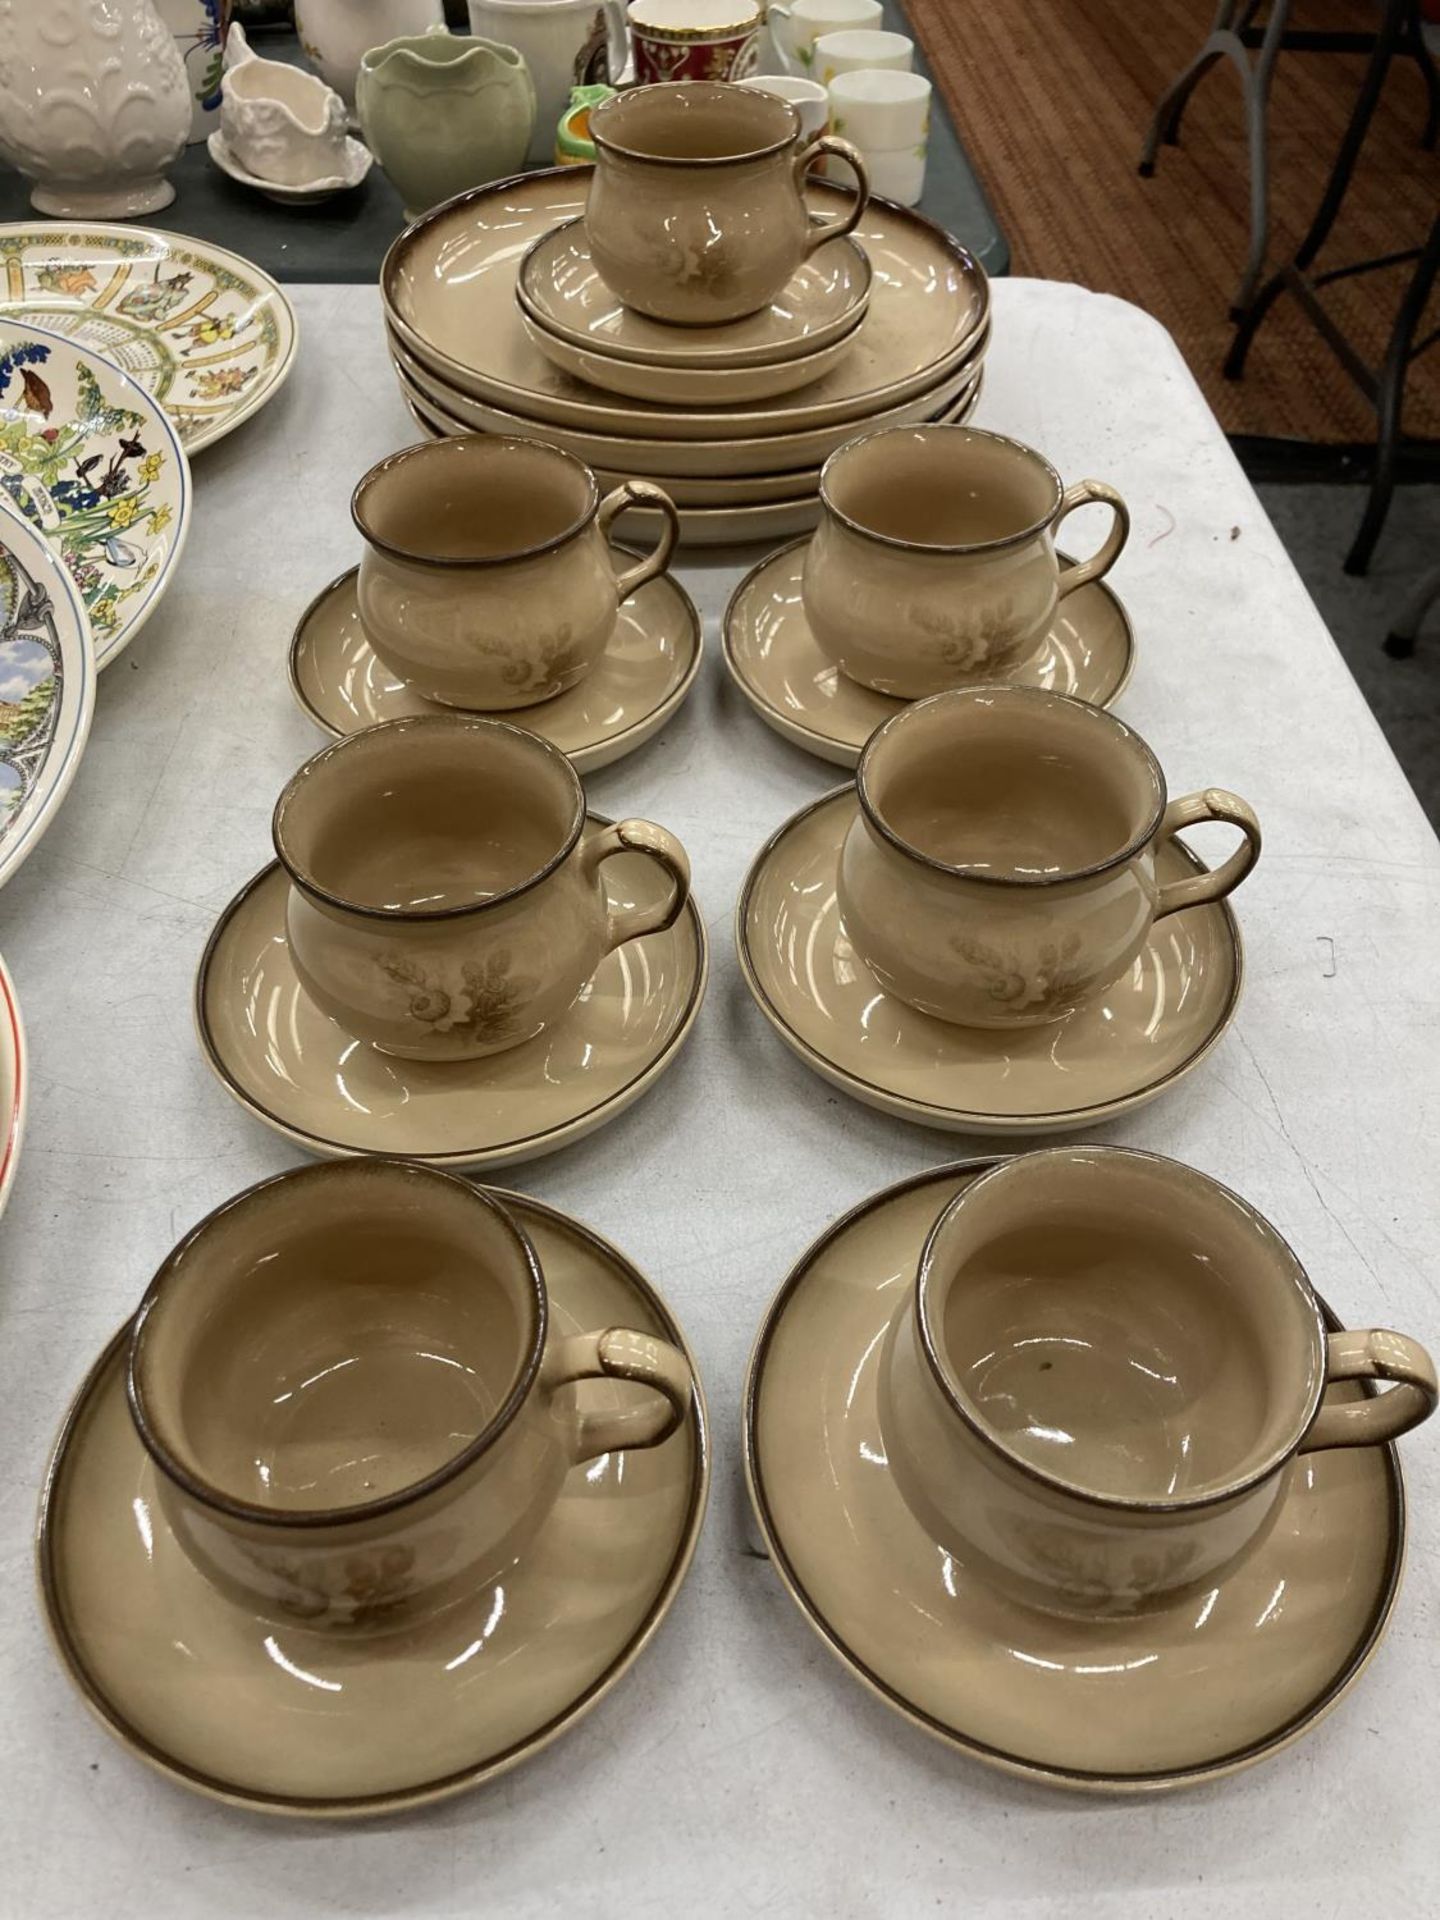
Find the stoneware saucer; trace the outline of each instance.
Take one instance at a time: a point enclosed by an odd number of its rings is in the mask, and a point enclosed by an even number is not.
[[[742,971],[759,1006],[786,1044],[834,1086],[883,1111],[943,1130],[1013,1135],[1066,1130],[1096,1124],[1147,1103],[1198,1066],[1228,1029],[1239,1000],[1244,967],[1238,927],[1224,903],[1189,909],[1160,922],[1130,970],[1098,999],[1060,1021],[1021,1030],[968,1029],[932,1018],[883,993],[842,932],[834,883],[841,844],[858,808],[853,786],[845,786],[796,813],[772,836],[749,871],[737,906],[736,937]],[[1161,883],[1206,870],[1198,858],[1173,839],[1160,845],[1155,874]]]
[[[556,698],[515,712],[518,722],[560,748],[582,774],[609,765],[648,741],[680,706],[694,682],[702,659],[701,623],[692,602],[674,577],[657,577],[621,605],[613,638],[595,668],[579,685]],[[380,721],[418,713],[450,711],[418,694],[373,655],[359,618],[354,567],[324,588],[301,616],[290,649],[290,683],[301,708],[331,734],[344,735]]]
[[[583,348],[546,330],[522,311],[519,319],[532,343],[555,367],[596,388],[645,402],[703,409],[754,403],[791,393],[823,377],[850,349],[855,336],[849,333],[815,351],[769,364],[733,367],[643,365]]]
[[[347,137],[345,144],[345,169],[343,173],[295,186],[270,181],[249,172],[231,150],[223,132],[218,130],[207,136],[207,149],[214,164],[236,182],[255,190],[278,204],[293,206],[317,205],[360,185],[368,175],[373,159],[370,149],[359,139]]]
[[[541,235],[526,251],[516,275],[516,298],[523,312],[549,334],[600,356],[644,366],[716,370],[775,365],[784,360],[809,355],[850,334],[863,319],[871,297],[872,267],[865,250],[852,239],[839,238],[807,259],[773,303],[758,314],[718,327],[675,327],[624,307],[606,287],[591,258],[583,219],[571,218]]]
[[[729,602],[722,629],[723,655],[732,680],[764,721],[786,739],[833,764],[854,768],[868,736],[905,703],[848,679],[822,654],[808,626],[801,598],[801,577],[808,540],[802,539],[768,556],[742,580]],[[1108,707],[1128,683],[1134,664],[1134,634],[1123,604],[1107,584],[1098,582],[1080,588],[1062,602],[1040,653],[1004,678],[1013,683],[1050,688]]]
[[[417,1062],[387,1055],[354,1038],[308,999],[293,968],[285,936],[286,876],[275,862],[252,879],[224,909],[207,944],[197,975],[194,1015],[207,1059],[224,1086],[255,1117],[314,1154],[385,1153],[447,1167],[498,1167],[542,1156],[574,1142],[620,1114],[673,1063],[694,1022],[708,981],[708,951],[702,916],[692,896],[673,928],[631,942],[608,955],[568,1015],[533,1041],[475,1061]],[[613,903],[648,903],[666,883],[656,863],[639,854],[609,858],[602,869]],[[589,832],[606,823],[591,813]]]
[[[545,1527],[502,1579],[416,1626],[366,1636],[326,1633],[260,1616],[224,1597],[200,1576],[171,1534],[126,1404],[123,1328],[81,1386],[57,1443],[41,1504],[37,1557],[44,1610],[58,1653],[87,1704],[127,1749],[179,1784],[258,1812],[336,1817],[394,1812],[463,1792],[530,1757],[592,1707],[627,1670],[664,1617],[687,1570],[703,1519],[708,1479],[706,1413],[698,1385],[683,1429],[659,1448],[608,1455],[572,1472]],[[621,1253],[581,1224],[531,1198],[502,1194],[540,1255],[554,1317],[566,1333],[616,1323],[655,1333],[687,1350],[683,1333],[657,1293]]]
[[[955,1748],[1008,1771],[1083,1790],[1154,1791],[1225,1775],[1271,1755],[1313,1727],[1355,1681],[1380,1642],[1400,1583],[1405,1533],[1403,1485],[1393,1446],[1311,1453],[1292,1476],[1269,1535],[1215,1585],[1122,1620],[1082,1621],[1032,1610],[995,1592],[923,1530],[891,1479],[876,1408],[884,1328],[913,1280],[926,1232],[955,1193],[993,1161],[938,1167],[876,1194],[827,1230],[790,1273],[761,1328],[751,1361],[744,1416],[745,1461],[752,1499],[773,1562],[809,1622],[847,1668],[901,1714]],[[1337,1398],[1359,1398],[1364,1388],[1349,1384],[1330,1389]]]

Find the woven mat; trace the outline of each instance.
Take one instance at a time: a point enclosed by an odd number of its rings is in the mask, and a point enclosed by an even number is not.
[[[1228,382],[1219,371],[1234,331],[1228,313],[1248,250],[1248,171],[1238,77],[1228,63],[1213,68],[1189,100],[1178,148],[1162,146],[1154,178],[1141,180],[1136,163],[1155,103],[1203,42],[1213,11],[1207,0],[906,0],[906,8],[1012,248],[1014,273],[1075,281],[1132,300],[1169,327],[1226,431],[1329,443],[1374,440],[1374,416],[1291,299],[1283,295],[1254,342],[1243,382]],[[1424,86],[1412,60],[1395,60],[1342,214],[1321,256],[1321,267],[1392,252],[1423,240],[1440,202],[1440,159],[1418,146],[1425,112]],[[1278,57],[1270,98],[1271,263],[1292,254],[1312,216],[1362,82],[1365,56],[1288,51]],[[1379,365],[1404,279],[1403,268],[1338,285],[1325,297],[1369,364]],[[1438,345],[1411,370],[1404,424],[1410,434],[1440,439],[1440,350]],[[1343,0],[1296,0],[1291,27],[1373,29],[1375,10]]]

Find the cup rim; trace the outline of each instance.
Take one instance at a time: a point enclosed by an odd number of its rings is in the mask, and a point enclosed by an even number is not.
[[[757,89],[745,89],[750,94],[773,103],[789,117],[787,131],[770,143],[732,154],[694,157],[661,155],[645,152],[605,134],[603,121],[619,110],[647,95],[660,95],[672,99],[678,95],[725,99],[724,89],[739,83],[703,81],[651,82],[615,93],[591,111],[590,137],[598,151],[619,158],[670,168],[716,168],[751,162],[786,151],[802,137],[803,124],[795,105],[778,95]]]
[[[1162,825],[1169,798],[1164,773],[1151,747],[1131,726],[1106,710],[1056,690],[1003,684],[949,689],[908,704],[872,732],[862,750],[855,777],[857,800],[867,824],[892,848],[928,870],[975,884],[1006,889],[1036,890],[1067,885],[1101,875],[1130,861],[1152,841]],[[939,703],[970,702],[980,698],[1033,705],[1038,701],[1061,705],[1084,716],[1083,724],[1101,724],[1114,730],[1127,747],[1139,755],[1152,783],[1153,803],[1142,827],[1116,852],[1090,864],[1055,874],[998,874],[959,863],[946,862],[914,846],[883,819],[869,787],[871,753],[883,743],[884,736],[902,727],[910,716]]]
[[[370,548],[408,564],[441,569],[473,569],[508,565],[553,551],[582,533],[598,512],[601,497],[594,473],[580,458],[552,443],[511,435],[458,433],[441,436],[398,449],[374,464],[355,485],[350,500],[351,521]],[[491,449],[510,448],[537,449],[579,471],[587,484],[587,501],[573,522],[549,538],[504,554],[460,555],[421,553],[380,536],[365,518],[366,494],[394,471],[412,462],[453,457],[446,449],[484,442]]]
[[[1325,1389],[1325,1327],[1308,1275],[1290,1244],[1255,1207],[1216,1178],[1175,1158],[1138,1148],[1087,1141],[1074,1146],[1047,1148],[1005,1158],[985,1170],[950,1200],[928,1230],[920,1255],[912,1298],[918,1342],[930,1375],[948,1406],[964,1423],[969,1433],[1016,1472],[1047,1489],[1105,1511],[1175,1516],[1225,1505],[1256,1488],[1284,1466],[1296,1451],[1313,1421]],[[948,1219],[976,1189],[1019,1165],[1078,1153],[1145,1162],[1193,1184],[1214,1189],[1269,1235],[1292,1266],[1301,1302],[1313,1324],[1319,1359],[1299,1417],[1285,1442],[1276,1442],[1262,1460],[1220,1487],[1166,1496],[1130,1496],[1103,1492],[1049,1471],[1020,1455],[974,1410],[948,1368],[926,1310],[928,1287],[935,1279],[936,1243]]]
[[[571,761],[554,744],[518,725],[492,716],[455,712],[404,716],[373,724],[329,743],[301,764],[283,786],[272,813],[272,842],[279,862],[294,885],[311,900],[349,915],[392,924],[457,920],[512,903],[547,880],[572,853],[583,832],[587,812],[585,791]],[[491,734],[503,731],[541,750],[563,774],[572,796],[572,815],[562,843],[533,874],[487,899],[433,907],[381,906],[352,902],[323,886],[285,844],[285,814],[315,770],[383,730]]]
[[[149,1458],[158,1471],[198,1503],[231,1519],[296,1530],[337,1527],[370,1520],[414,1504],[456,1479],[491,1449],[513,1422],[537,1380],[543,1360],[549,1317],[548,1299],[537,1254],[523,1229],[494,1194],[454,1173],[417,1162],[382,1156],[365,1156],[391,1173],[401,1170],[406,1178],[458,1188],[496,1219],[522,1259],[533,1305],[526,1349],[507,1396],[478,1434],[447,1461],[420,1479],[370,1501],[340,1507],[305,1509],[266,1506],[225,1492],[188,1466],[167,1442],[145,1398],[143,1369],[145,1326],[180,1258],[215,1224],[234,1209],[283,1184],[317,1184],[343,1168],[353,1172],[359,1162],[351,1160],[318,1163],[289,1169],[255,1183],[217,1205],[187,1232],[160,1263],[129,1325],[125,1366],[126,1396],[133,1424]]]
[[[872,429],[843,443],[826,458],[820,471],[819,494],[824,510],[858,537],[899,551],[953,555],[964,555],[997,552],[1035,538],[1053,524],[1063,503],[1064,485],[1057,470],[1044,454],[1011,436],[972,426],[967,422],[932,422]],[[893,436],[928,437],[959,434],[1012,449],[1040,466],[1050,480],[1052,499],[1044,515],[1022,529],[986,540],[957,543],[914,540],[879,532],[860,523],[836,504],[827,484],[834,468],[866,443]]]

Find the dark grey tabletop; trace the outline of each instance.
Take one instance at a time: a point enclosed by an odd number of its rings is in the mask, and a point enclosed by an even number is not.
[[[358,189],[311,208],[281,207],[231,180],[214,165],[203,142],[187,148],[170,174],[178,192],[171,206],[146,221],[148,225],[212,240],[251,260],[282,281],[373,282],[386,248],[404,224],[399,196],[377,165]],[[925,192],[920,209],[960,239],[993,276],[1008,272],[1009,249],[937,91]],[[28,184],[10,169],[0,165],[0,222],[36,219],[29,205]],[[300,57],[293,34],[260,30],[259,49],[266,57]],[[909,25],[897,0],[885,0],[886,24],[902,31]],[[917,47],[917,69],[929,71]]]

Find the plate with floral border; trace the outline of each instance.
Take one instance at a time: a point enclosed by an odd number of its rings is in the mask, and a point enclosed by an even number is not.
[[[0,321],[15,319],[62,334],[128,373],[165,408],[189,454],[211,445],[253,415],[279,390],[294,364],[298,332],[293,310],[277,283],[252,263],[207,241],[128,226],[100,224],[73,226],[38,222],[0,225]]]
[[[74,581],[39,532],[13,510],[0,487],[0,886],[33,850],[61,802],[79,764],[93,716],[97,672],[88,621]]]
[[[23,1134],[28,1093],[28,1065],[24,1030],[13,982],[4,962],[0,957],[0,1216],[4,1211],[14,1179]]]
[[[85,606],[98,666],[103,669],[130,643],[158,604],[183,548],[190,518],[191,488],[188,461],[174,427],[160,405],[125,372],[59,334],[0,316],[0,494],[38,530],[70,574]]]

